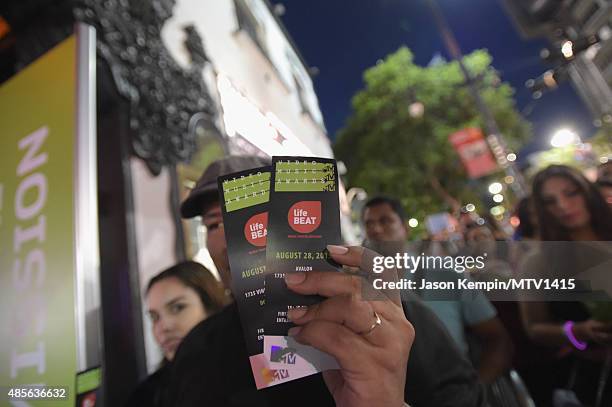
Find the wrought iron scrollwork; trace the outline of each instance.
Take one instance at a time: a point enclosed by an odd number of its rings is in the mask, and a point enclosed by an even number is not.
[[[96,28],[98,37],[97,48],[99,55],[108,63],[119,93],[130,101],[130,123],[133,153],[144,160],[152,173],[158,175],[164,166],[189,161],[197,148],[197,134],[189,128],[190,119],[195,115],[207,117],[212,124],[217,113],[202,75],[202,70],[208,60],[201,38],[194,26],[184,27],[186,35],[185,47],[191,55],[190,69],[183,69],[173,58],[162,41],[161,30],[166,20],[171,17],[175,0],[78,0],[74,9],[75,18]]]

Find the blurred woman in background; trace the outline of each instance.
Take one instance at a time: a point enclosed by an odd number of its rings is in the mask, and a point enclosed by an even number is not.
[[[595,185],[591,183],[577,170],[566,166],[554,165],[539,172],[534,178],[532,198],[540,240],[551,243],[542,243],[542,247],[527,258],[522,267],[524,276],[558,278],[574,277],[610,259],[610,245],[592,242],[612,240],[612,213]],[[574,396],[566,390],[572,390],[580,401],[589,405],[612,405],[610,386],[605,384],[601,362],[606,358],[606,350],[612,343],[612,323],[593,319],[590,311],[583,302],[552,301],[546,302],[522,302],[521,307],[522,320],[529,337],[537,343],[544,345],[555,351],[556,378],[541,378],[556,388],[565,388],[565,392],[557,392],[556,406]],[[544,405],[550,405],[551,396]]]
[[[168,364],[172,362],[177,349],[183,339],[195,325],[220,310],[226,303],[225,293],[221,285],[214,277],[211,272],[202,265],[192,261],[184,261],[161,272],[149,281],[146,291],[146,300],[147,310],[152,322],[153,334],[156,341],[161,348],[164,357],[159,369],[138,386],[126,406],[159,406],[165,386],[168,372]]]
[[[544,241],[578,241],[582,240],[591,241],[612,241],[612,215],[605,201],[595,185],[587,180],[579,171],[573,168],[561,165],[552,165],[536,175],[533,182],[533,202],[539,226],[540,239]]]

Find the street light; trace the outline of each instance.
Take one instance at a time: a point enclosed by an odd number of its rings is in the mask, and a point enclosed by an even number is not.
[[[563,43],[563,44],[561,48],[561,51],[563,55],[566,59],[570,59],[574,56],[573,47],[573,42],[569,40],[568,40]]]
[[[499,203],[503,202],[504,198],[503,195],[499,194],[495,194],[493,197],[493,201],[497,203]]]
[[[543,93],[557,88],[559,83],[565,81],[569,75],[567,67],[563,65],[553,69],[549,70],[545,72],[539,77],[535,79],[530,79],[525,82],[525,86],[530,90],[534,99],[538,99],[542,97]]]
[[[408,222],[409,226],[413,228],[417,227],[419,223],[417,219],[413,218],[410,218]]]
[[[574,60],[578,54],[589,49],[593,45],[601,41],[599,35],[590,35],[590,36],[578,38],[574,40],[564,40],[558,45],[552,48],[546,48],[540,51],[540,57],[547,62],[552,63],[565,63]]]
[[[566,128],[564,128],[557,131],[553,136],[550,141],[551,146],[559,148],[560,147],[564,147],[568,146],[572,144],[577,144],[580,140],[577,134],[571,130]]]
[[[488,191],[493,195],[499,194],[502,190],[503,188],[502,184],[498,182],[493,182],[495,183],[491,183],[488,188]]]

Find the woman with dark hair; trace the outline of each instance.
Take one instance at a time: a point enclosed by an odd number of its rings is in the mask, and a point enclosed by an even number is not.
[[[533,192],[534,208],[537,216],[540,232],[540,238],[544,241],[612,241],[612,214],[596,185],[590,182],[576,169],[561,165],[552,165],[538,173],[535,177],[533,183]]]
[[[168,372],[168,364],[172,362],[177,349],[183,339],[195,325],[223,308],[226,303],[225,293],[221,285],[214,277],[211,272],[202,265],[192,261],[186,261],[175,265],[161,272],[149,281],[146,291],[146,298],[147,310],[152,322],[154,338],[161,348],[164,356],[161,367],[138,386],[126,406],[160,406]]]
[[[528,277],[561,278],[571,277],[578,278],[581,272],[588,270],[610,259],[609,245],[592,242],[612,241],[612,213],[595,185],[591,183],[577,170],[566,166],[554,165],[539,172],[534,178],[531,197],[536,215],[539,239],[545,243],[523,263],[523,274]],[[555,359],[557,377],[549,378],[554,387],[571,387],[581,401],[589,405],[612,405],[610,388],[600,381],[601,362],[605,356],[607,347],[612,344],[612,325],[592,318],[591,314],[583,302],[546,301],[521,303],[522,320],[528,335],[535,342],[546,346],[565,357]]]

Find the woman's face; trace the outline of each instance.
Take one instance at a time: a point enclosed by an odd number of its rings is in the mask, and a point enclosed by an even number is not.
[[[590,222],[590,214],[587,208],[585,199],[578,186],[568,179],[561,177],[553,177],[544,182],[542,190],[542,201],[547,211],[556,218],[559,223],[564,227],[571,230],[586,227]]]
[[[155,283],[150,289],[147,295],[148,310],[153,326],[153,333],[156,341],[160,346],[167,360],[173,361],[176,350],[184,337],[194,326],[206,318],[207,313],[196,291],[184,284],[177,277],[169,277]]]

